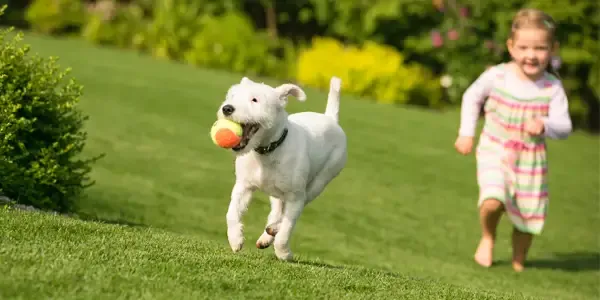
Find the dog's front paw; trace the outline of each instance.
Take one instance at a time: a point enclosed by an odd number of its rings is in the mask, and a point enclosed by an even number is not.
[[[280,222],[276,223],[269,224],[265,229],[265,232],[270,235],[274,237],[276,236],[279,230],[280,224]]]
[[[238,252],[242,249],[244,241],[243,232],[241,226],[234,226],[230,228],[229,227],[227,233],[230,246],[234,253]]]
[[[276,257],[280,260],[285,261],[290,261],[293,259],[293,255],[289,247],[287,246],[283,246],[275,245],[274,248]]]
[[[265,232],[259,237],[259,238],[256,242],[256,247],[259,249],[265,249],[269,247],[273,242],[274,241],[274,237],[269,234]]]

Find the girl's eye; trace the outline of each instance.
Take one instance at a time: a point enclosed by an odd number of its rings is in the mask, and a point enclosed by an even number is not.
[[[255,98],[251,98],[253,99],[251,101],[256,103],[257,102],[259,101]]]

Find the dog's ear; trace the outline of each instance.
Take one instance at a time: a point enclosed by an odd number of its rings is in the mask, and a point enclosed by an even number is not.
[[[284,100],[290,95],[294,96],[295,97],[300,101],[305,101],[306,99],[306,95],[304,91],[298,86],[293,84],[283,84],[275,88],[276,92],[277,92],[280,99],[284,99]]]
[[[243,77],[240,82],[240,83],[244,85],[249,84],[255,83],[247,77]]]

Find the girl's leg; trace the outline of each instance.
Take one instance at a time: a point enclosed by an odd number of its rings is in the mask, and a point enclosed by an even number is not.
[[[512,265],[514,270],[518,272],[523,271],[524,267],[524,263],[526,259],[528,251],[532,243],[533,235],[528,233],[522,232],[515,228],[514,227],[512,236],[513,250],[513,254]]]
[[[495,199],[486,199],[480,206],[480,223],[482,230],[482,236],[478,247],[474,256],[475,261],[480,265],[486,267],[491,266],[493,258],[493,251],[496,234],[496,230],[504,209],[503,203]]]

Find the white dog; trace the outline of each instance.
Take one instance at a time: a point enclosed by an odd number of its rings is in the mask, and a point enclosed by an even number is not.
[[[231,201],[226,215],[228,241],[234,253],[240,251],[244,243],[242,217],[247,209],[254,191],[261,190],[270,196],[271,210],[268,216],[265,232],[257,239],[256,246],[260,249],[268,248],[273,242],[276,256],[282,260],[292,260],[292,253],[289,246],[290,238],[295,225],[305,206],[319,195],[328,183],[340,173],[346,164],[347,156],[346,134],[338,123],[341,80],[336,77],[332,77],[325,113],[305,112],[288,115],[285,109],[288,96],[292,95],[302,102],[306,99],[306,94],[301,88],[293,84],[283,84],[274,88],[266,84],[254,82],[244,76],[241,82],[230,87],[224,101],[217,112],[218,118],[227,118],[243,125],[243,139],[233,150],[236,156],[235,167],[236,180],[231,195]]]

